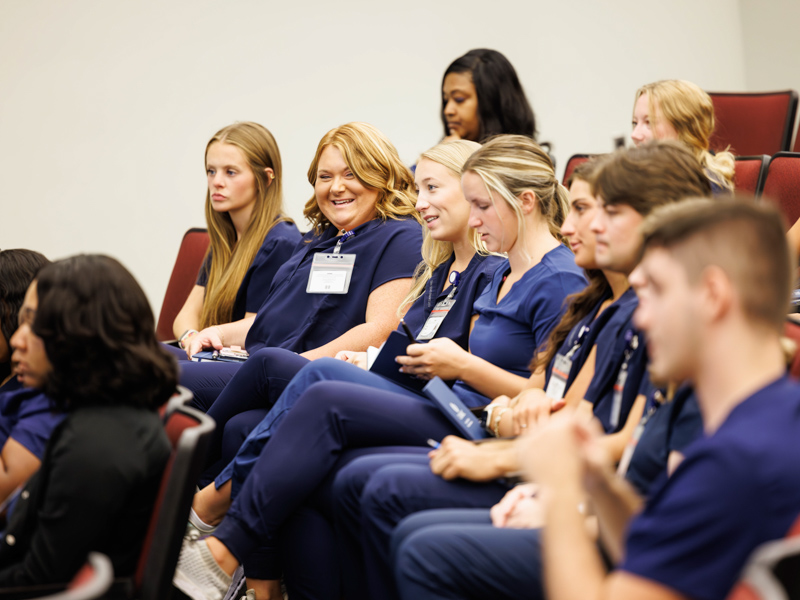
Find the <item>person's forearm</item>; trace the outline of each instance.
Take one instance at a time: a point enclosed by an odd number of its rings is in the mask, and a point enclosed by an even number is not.
[[[180,313],[176,318],[173,324],[173,334],[176,340],[188,330],[198,330],[199,324],[199,318],[194,318],[188,314]]]
[[[459,379],[463,381],[488,398],[493,398],[503,395],[513,397],[520,393],[530,382],[529,378],[521,377],[494,365],[472,354],[468,354],[459,374]]]
[[[221,340],[225,347],[236,346],[244,347],[248,333],[256,317],[242,319],[234,322],[215,326],[220,334]]]
[[[643,501],[629,484],[625,480],[613,473],[608,473],[601,482],[593,486],[590,491],[592,503],[598,519],[601,540],[605,549],[615,563],[620,562],[624,555],[624,541],[627,528],[631,520],[642,509]]]
[[[585,516],[578,510],[584,499],[582,489],[577,484],[539,490],[545,505],[545,525],[542,531],[542,560],[546,594],[549,600],[587,600],[599,597],[605,575],[605,569],[596,547],[587,534],[585,524]]]
[[[333,340],[322,346],[302,353],[301,355],[311,360],[323,357],[333,357],[340,351],[347,350],[358,352],[366,351],[369,346],[379,347],[386,339],[396,326],[391,324],[365,323],[352,328]]]

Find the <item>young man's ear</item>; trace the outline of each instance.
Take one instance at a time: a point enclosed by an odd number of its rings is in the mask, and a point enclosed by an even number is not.
[[[270,167],[266,167],[264,170],[267,175],[268,182],[268,186],[272,184],[272,182],[275,178],[274,170]]]
[[[709,265],[703,271],[701,277],[701,284],[703,288],[704,311],[707,317],[712,321],[716,321],[727,315],[733,305],[735,294],[734,285],[727,273],[722,269],[715,265]]]

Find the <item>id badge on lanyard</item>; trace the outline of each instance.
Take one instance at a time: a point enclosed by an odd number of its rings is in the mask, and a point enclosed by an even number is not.
[[[454,287],[447,297],[437,303],[426,320],[418,336],[416,337],[417,341],[427,341],[434,338],[443,321],[456,302],[455,296],[457,292],[458,285],[461,277],[459,271],[453,271],[449,277],[449,281]]]
[[[348,292],[356,258],[356,254],[340,254],[342,243],[354,235],[352,231],[343,234],[337,244],[332,253],[319,253],[314,255],[307,285],[306,293],[321,294],[347,294]]]
[[[457,300],[449,296],[437,303],[426,320],[419,334],[416,339],[419,341],[426,341],[434,338],[443,321]]]
[[[647,423],[663,401],[663,396],[660,391],[656,391],[655,403],[646,413],[637,425],[631,438],[628,442],[624,450],[617,469],[617,474],[621,477],[625,477],[631,462],[633,455]]]
[[[553,400],[559,400],[563,398],[565,393],[573,362],[572,357],[577,351],[581,347],[585,334],[589,331],[589,327],[583,326],[578,334],[578,338],[566,355],[562,354],[557,354],[555,358],[549,381],[545,391],[546,395]]]
[[[628,368],[631,356],[633,352],[638,346],[638,335],[634,334],[632,329],[626,333],[626,345],[624,353],[624,358],[616,381],[613,387],[613,398],[610,419],[610,424],[613,429],[617,429],[621,416],[622,398],[628,375]]]

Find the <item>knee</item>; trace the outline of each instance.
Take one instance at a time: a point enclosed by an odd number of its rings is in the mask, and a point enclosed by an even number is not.
[[[354,511],[358,512],[364,487],[375,469],[371,467],[371,461],[363,459],[356,459],[339,470],[335,477],[333,485],[333,494],[335,509],[337,513]]]

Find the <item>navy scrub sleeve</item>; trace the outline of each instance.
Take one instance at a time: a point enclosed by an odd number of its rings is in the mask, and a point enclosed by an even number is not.
[[[672,451],[683,452],[689,444],[702,436],[703,430],[702,419],[693,389],[688,386],[682,386],[676,391],[672,401],[658,402],[655,394],[650,396],[643,415],[646,422],[640,438],[635,448],[625,477],[637,490],[643,496],[648,496],[652,484],[662,473],[666,472],[668,457]]]
[[[64,412],[54,412],[52,403],[41,391],[36,389],[25,388],[0,394],[0,448],[4,445],[8,439],[12,438],[41,460],[44,455],[45,448],[55,427],[65,418]]]
[[[671,477],[662,474],[654,484],[651,496],[644,509],[630,524],[622,570],[660,583],[688,597],[701,600],[727,597],[752,551],[764,542],[784,537],[800,513],[800,479],[796,476],[800,455],[800,386],[785,376],[761,389],[734,408],[716,432],[693,443],[688,447],[683,460]]]
[[[374,219],[353,229],[354,235],[344,241],[341,247],[341,254],[355,254],[356,258],[348,294],[308,294],[306,290],[314,253],[332,253],[338,241],[337,231],[331,226],[320,235],[306,234],[297,250],[275,275],[267,298],[259,310],[246,338],[246,348],[251,354],[264,347],[279,347],[299,353],[322,346],[356,326],[365,323],[368,298],[372,291],[392,280],[412,277],[421,257],[422,230],[416,219]]]
[[[497,269],[490,284],[475,303],[474,310],[479,316],[473,328],[469,341],[471,353],[507,371],[526,378],[530,376],[528,366],[537,349],[546,341],[552,328],[558,323],[564,313],[566,297],[585,288],[587,282],[582,270],[574,263],[574,255],[562,244],[544,255],[540,262],[530,269],[517,281],[498,304],[497,295],[510,265],[505,259]],[[489,403],[488,399],[460,380],[453,387],[454,392],[470,407]]]
[[[633,314],[639,302],[634,290],[630,288],[605,311],[614,310],[607,316],[607,321],[596,341],[596,355],[595,372],[584,399],[593,404],[593,414],[601,423],[606,433],[612,433],[620,430],[624,425],[631,408],[638,395],[645,376],[648,359],[644,335],[633,326]],[[618,423],[614,426],[612,416],[614,389],[627,351],[631,351],[631,356],[627,366],[628,374],[623,391]],[[635,350],[631,348],[631,339],[637,338]]]
[[[437,338],[449,338],[467,351],[470,329],[470,322],[474,313],[473,306],[475,299],[479,297],[490,282],[498,266],[504,259],[498,256],[480,255],[476,253],[465,270],[461,274],[461,279],[454,297],[455,303],[441,324],[435,336]],[[411,306],[404,317],[404,320],[414,335],[419,335],[429,315],[437,303],[446,298],[453,288],[452,283],[445,286],[454,257],[450,259],[435,269],[422,294]],[[398,331],[402,331],[402,327],[398,327]]]
[[[273,279],[278,270],[289,258],[295,252],[302,237],[294,223],[281,220],[270,229],[243,278],[235,298],[231,321],[237,321],[243,319],[246,313],[256,313],[266,298]],[[199,272],[196,284],[206,288],[211,264],[211,253],[209,252]]]

